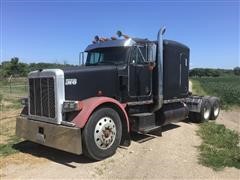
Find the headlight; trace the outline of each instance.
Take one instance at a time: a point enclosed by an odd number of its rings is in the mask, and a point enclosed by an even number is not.
[[[79,101],[64,101],[63,106],[63,112],[66,112],[79,111],[81,110],[81,106]]]
[[[20,99],[22,105],[24,106],[28,106],[28,98],[25,97]]]

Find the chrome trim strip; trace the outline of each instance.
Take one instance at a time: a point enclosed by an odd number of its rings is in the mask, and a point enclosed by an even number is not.
[[[126,104],[130,106],[137,105],[148,104],[152,104],[153,102],[153,100],[147,100],[145,101],[137,101],[133,102],[129,102]]]
[[[75,127],[76,125],[73,123],[65,121],[62,121],[61,124],[67,126],[71,127]]]
[[[50,117],[50,109],[49,111],[50,106],[49,105],[50,105],[49,96],[49,79],[47,79],[47,84],[48,90],[48,117]]]
[[[185,102],[186,100],[186,98],[177,98],[179,99],[174,99],[164,100],[163,103],[165,104],[177,102]]]
[[[36,98],[35,93],[36,95],[35,85],[35,81],[33,81],[34,87],[33,85],[34,89],[34,104],[36,102]],[[36,106],[35,104],[34,112],[36,115]],[[30,107],[30,101],[29,103],[29,109]],[[30,108],[29,110],[29,115],[30,113]],[[30,95],[30,92],[29,93]],[[29,98],[30,98],[30,97],[29,96]]]
[[[42,79],[40,79],[40,91],[41,105],[41,117],[43,115],[43,111],[42,100],[42,86],[41,82],[42,84]]]

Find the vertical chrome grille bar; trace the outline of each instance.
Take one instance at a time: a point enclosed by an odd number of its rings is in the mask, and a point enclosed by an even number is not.
[[[34,114],[36,114],[36,91],[35,87],[36,89],[35,83],[35,79],[33,79],[33,84],[34,94],[33,92],[34,98]]]
[[[49,94],[49,79],[47,79],[47,83],[48,95],[47,93],[48,101],[48,117],[50,117],[50,107]]]
[[[42,101],[43,103],[42,94],[42,78],[40,78],[40,106],[41,104],[40,108],[41,112],[40,110],[41,114],[42,117],[43,115],[43,110]]]

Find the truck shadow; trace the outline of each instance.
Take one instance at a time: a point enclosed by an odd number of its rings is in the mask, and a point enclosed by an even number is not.
[[[53,161],[60,164],[65,165],[71,168],[76,168],[76,166],[71,164],[72,163],[83,163],[81,164],[89,163],[93,163],[96,161],[93,161],[86,157],[82,155],[76,155],[62,151],[48,147],[28,141],[23,141],[14,145],[13,144],[13,148],[23,153],[25,153],[41,158],[45,158],[51,161]],[[148,134],[143,135],[143,134],[132,133],[131,135],[131,139],[136,142],[141,143],[145,142],[154,138],[162,136],[161,135],[161,131],[156,131]],[[162,128],[162,132],[166,131],[180,127],[179,125],[174,124],[170,124]]]
[[[160,130],[153,131],[149,133],[145,134],[131,133],[131,140],[132,140],[138,143],[143,143],[152,139],[159,137],[161,137],[163,132],[180,127],[179,125],[175,124],[169,124],[167,125],[162,127],[162,129]]]
[[[77,155],[66,152],[52,148],[48,147],[38,144],[28,141],[23,141],[19,143],[14,145],[13,148],[23,153],[26,153],[40,158],[44,158],[55,162],[60,164],[65,165],[71,168],[75,168],[77,167],[71,164],[72,163],[80,163],[84,164],[87,163],[91,163],[95,162],[86,157],[82,155]]]

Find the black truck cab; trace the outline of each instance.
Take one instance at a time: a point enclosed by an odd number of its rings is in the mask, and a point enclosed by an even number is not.
[[[94,160],[101,160],[114,154],[119,145],[130,145],[130,132],[136,132],[145,134],[158,129],[167,124],[188,118],[192,121],[197,122],[203,122],[208,120],[217,118],[220,110],[219,98],[213,97],[193,96],[189,90],[189,48],[179,42],[168,40],[163,40],[163,36],[165,29],[164,27],[159,30],[157,41],[151,41],[147,39],[132,38],[119,32],[117,33],[125,38],[111,38],[111,39],[95,37],[95,41],[86,48],[84,53],[87,53],[86,59],[81,53],[83,62],[81,66],[71,69],[49,69],[30,72],[28,76],[29,82],[29,91],[28,98],[24,99],[25,105],[23,111],[17,121],[16,134],[20,137],[45,145],[77,154],[83,153]]]
[[[123,103],[130,103],[141,104],[143,100],[151,102],[157,92],[158,83],[157,58],[157,51],[158,45],[157,41],[150,41],[145,39],[134,38],[130,39],[123,39],[113,40],[91,44],[86,48],[87,56],[84,65],[77,70],[69,70],[65,72],[65,78],[78,78],[79,86],[81,92],[87,92],[79,94],[79,98],[83,99],[94,96],[100,91],[102,94],[116,99]],[[188,96],[188,81],[189,59],[189,48],[186,46],[177,42],[168,40],[163,40],[163,94],[164,100],[178,99]],[[65,89],[74,92],[73,88],[78,88],[75,86],[70,87],[67,85]],[[76,99],[76,94],[69,93]],[[85,79],[83,74],[88,72],[88,73]],[[85,83],[85,88],[80,85]],[[79,72],[79,77],[75,75]]]

